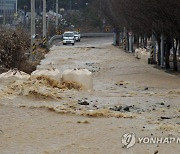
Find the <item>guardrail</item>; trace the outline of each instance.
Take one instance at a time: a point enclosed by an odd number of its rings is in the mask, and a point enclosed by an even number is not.
[[[84,37],[105,37],[112,36],[115,34],[113,33],[81,33],[81,37],[83,38]]]
[[[51,38],[50,39],[48,42],[48,46],[51,47],[53,45],[53,41],[60,39],[62,39],[62,35],[56,35]]]
[[[81,38],[96,37],[111,37],[115,34],[113,33],[81,33]],[[52,37],[48,42],[49,46],[51,47],[52,46],[54,41],[57,40],[62,39],[62,35],[56,35]]]

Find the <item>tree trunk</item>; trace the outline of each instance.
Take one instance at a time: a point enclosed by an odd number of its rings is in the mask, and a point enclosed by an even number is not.
[[[178,53],[179,58],[180,56],[180,37],[177,39],[179,40],[178,43],[178,52],[177,50]]]
[[[137,36],[136,39],[137,44],[137,48],[139,48],[140,44],[139,46],[139,36]]]
[[[176,41],[176,47],[174,44],[174,40],[172,41],[173,47],[173,69],[174,71],[178,71],[177,60],[177,50],[178,42],[177,44],[178,40],[177,38]]]
[[[129,36],[127,32],[126,35],[127,36],[126,39],[126,48],[128,52],[129,50]]]
[[[118,46],[120,45],[120,32],[117,28],[116,30],[116,34],[115,43],[116,41],[115,45]]]
[[[154,64],[157,64],[157,60],[156,49],[156,41],[154,32],[152,32],[151,46],[152,48],[153,54],[153,58],[152,56],[153,60],[152,58]]]
[[[145,36],[143,40],[143,47],[146,48],[147,48],[147,37]]]
[[[139,47],[142,48],[143,48],[143,40],[141,35],[139,38]]]
[[[127,36],[129,37],[128,43],[129,41],[129,50],[127,51],[132,52],[133,52],[133,38],[132,34]]]
[[[169,37],[167,35],[166,39],[165,50],[165,68],[168,69],[170,68],[169,60],[171,45],[171,41]]]
[[[160,61],[161,57],[161,50],[160,46],[161,48],[161,43],[160,36],[157,36],[157,40],[158,48],[158,56],[157,54],[158,58],[157,56],[158,60],[158,66],[162,65],[161,64],[160,62],[162,61]]]
[[[144,48],[144,36],[142,39],[142,48]]]

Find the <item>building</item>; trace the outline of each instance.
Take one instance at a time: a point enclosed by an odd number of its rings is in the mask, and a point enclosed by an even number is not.
[[[11,23],[13,18],[14,18],[14,14],[16,13],[17,9],[17,0],[0,0],[0,20],[1,24],[3,20],[4,21],[7,23]],[[5,19],[4,17],[5,14]]]

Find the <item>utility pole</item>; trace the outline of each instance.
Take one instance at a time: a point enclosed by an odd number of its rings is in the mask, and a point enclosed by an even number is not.
[[[133,52],[133,39],[132,32],[129,32],[128,36],[129,34],[129,52]]]
[[[47,30],[46,25],[46,0],[43,0],[43,45],[46,45],[47,39],[46,28]]]
[[[18,11],[18,6],[17,8],[18,4],[17,6],[17,0],[16,1],[16,15]]]
[[[162,33],[161,38],[161,68],[165,67],[164,66],[164,35]]]
[[[59,9],[58,0],[56,0],[56,30],[58,30],[58,16],[59,10],[58,12]]]
[[[25,4],[24,9],[24,25],[26,28],[26,20],[27,10],[27,6]]]
[[[49,29],[49,24],[50,20],[48,16],[47,18],[47,29]]]
[[[70,0],[70,12],[72,9],[72,1]]]
[[[116,29],[114,29],[114,36],[113,41],[113,45],[116,46],[116,38],[117,34],[116,33]]]
[[[157,58],[156,53],[156,46],[155,35],[153,31],[152,34],[152,42],[151,46],[152,44],[153,57],[153,63],[156,63],[156,56]]]
[[[36,47],[35,42],[35,0],[31,0],[31,57],[33,62],[35,58],[35,51]]]
[[[178,43],[178,53],[180,59],[180,40]]]
[[[123,48],[126,52],[127,46],[127,36],[126,27],[124,27],[123,40]]]
[[[3,23],[5,26],[6,22],[6,7],[5,0],[3,0],[3,8],[4,6],[3,11]]]

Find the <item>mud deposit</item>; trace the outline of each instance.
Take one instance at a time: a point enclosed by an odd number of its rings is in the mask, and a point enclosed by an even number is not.
[[[53,79],[49,77],[41,75],[41,76],[33,77],[29,78],[27,81],[16,81],[6,86],[0,93],[1,98],[5,98],[16,97],[24,96],[38,101],[39,100],[49,101],[54,100],[59,101],[63,99],[62,97],[62,93],[69,90],[76,90],[80,92],[80,90],[83,90],[83,86],[79,85],[78,83],[72,82],[66,82],[60,83]],[[85,104],[76,103],[78,102],[76,101],[72,102],[64,103],[59,106],[54,107],[49,104],[48,106],[44,105],[38,106],[28,106],[26,107],[32,108],[38,108],[42,109],[44,108],[57,113],[61,113],[65,114],[66,113],[85,116],[94,117],[109,117],[126,118],[130,118],[134,117],[130,115],[126,115],[123,113],[117,113],[107,108],[101,109],[94,108],[90,110],[91,109],[86,106],[86,103],[84,107],[80,106]],[[19,107],[25,107],[27,106],[25,105],[19,105]]]
[[[144,63],[136,59],[132,53],[126,53],[121,49],[111,46],[112,38],[100,38],[96,39],[83,39],[74,46],[62,46],[60,42],[55,46],[50,51],[41,62],[37,69],[40,70],[48,69],[52,66],[62,72],[67,69],[81,68],[85,68],[89,70],[93,73],[93,83],[94,90],[87,91],[80,85],[76,83],[60,83],[48,77],[42,76],[36,77],[23,81],[19,80],[8,84],[1,82],[0,101],[0,153],[19,153],[66,154],[113,154],[117,153],[128,154],[149,154],[158,153],[167,154],[171,153],[174,154],[179,153],[180,149],[179,144],[144,144],[136,143],[131,149],[124,149],[121,140],[123,134],[129,132],[134,132],[137,137],[169,137],[167,136],[176,137],[180,136],[180,81],[179,77],[154,68],[150,65]]]

